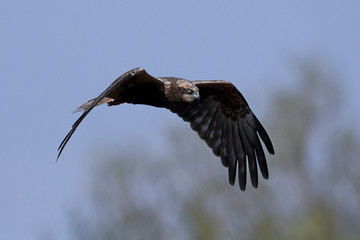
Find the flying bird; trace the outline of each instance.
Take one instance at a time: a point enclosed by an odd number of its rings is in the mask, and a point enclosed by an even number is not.
[[[118,78],[103,92],[97,97],[78,107],[75,111],[84,111],[77,120],[59,146],[57,159],[59,158],[64,148],[80,123],[94,107],[105,103],[109,106],[118,105],[124,103],[141,104],[168,109],[186,121],[190,123],[191,128],[197,132],[200,138],[204,140],[216,156],[219,156],[223,165],[228,168],[229,184],[234,185],[236,177],[236,169],[238,169],[238,179],[240,190],[245,191],[248,165],[252,186],[258,188],[258,165],[264,178],[268,179],[269,175],[266,159],[260,139],[262,140],[270,154],[274,154],[274,149],[271,141],[265,129],[251,110],[244,97],[232,83],[226,81],[216,80],[190,81],[175,77],[154,77],[150,75],[142,68],[135,68],[123,74]]]

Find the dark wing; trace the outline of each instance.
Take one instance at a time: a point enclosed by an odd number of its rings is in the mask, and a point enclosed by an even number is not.
[[[236,169],[238,165],[238,177],[240,189],[245,191],[246,185],[246,160],[247,158],[252,185],[256,188],[258,184],[257,164],[259,166],[263,176],[266,180],[269,175],[266,160],[262,146],[259,139],[259,135],[270,154],[274,154],[273,146],[267,132],[253,113],[242,95],[232,83],[224,81],[192,81],[199,88],[200,96],[200,101],[185,105],[178,106],[171,110],[179,115],[184,120],[190,122],[191,126],[213,151],[216,156],[220,156],[223,165],[228,168],[229,180],[230,184],[233,185],[236,177]]]
[[[77,121],[73,124],[72,128],[63,140],[60,145],[58,149],[58,154],[57,159],[58,159],[67,143],[71,137],[74,132],[81,122],[94,107],[103,103],[111,101],[115,99],[119,96],[129,87],[138,84],[140,85],[144,83],[149,83],[156,85],[162,86],[163,84],[162,80],[153,77],[147,73],[144,69],[140,68],[135,68],[123,74],[118,78],[103,92],[96,98],[91,100],[77,108],[75,111],[84,111]]]

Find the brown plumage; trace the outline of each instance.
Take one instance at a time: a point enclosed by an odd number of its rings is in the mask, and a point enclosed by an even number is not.
[[[238,177],[240,189],[245,191],[246,183],[246,170],[248,165],[252,185],[256,188],[258,184],[257,166],[259,166],[263,177],[267,179],[269,175],[265,155],[259,137],[264,143],[269,153],[274,155],[274,150],[270,139],[266,131],[251,110],[243,96],[232,83],[225,81],[188,81],[184,79],[172,77],[160,77],[156,78],[150,75],[142,68],[135,68],[125,73],[118,78],[102,93],[97,97],[78,107],[75,111],[84,111],[78,120],[73,124],[72,128],[61,143],[58,149],[58,158],[74,132],[84,118],[95,106],[106,103],[110,106],[124,103],[143,104],[168,109],[175,113],[185,121],[190,122],[191,128],[196,131],[201,139],[205,140],[216,156],[220,156],[223,165],[228,168],[229,183],[234,186],[236,175],[236,168],[238,168]]]

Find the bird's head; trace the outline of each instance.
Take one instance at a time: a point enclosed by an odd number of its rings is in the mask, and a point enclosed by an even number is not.
[[[182,101],[191,103],[192,102],[200,99],[199,90],[192,82],[185,80],[181,79],[176,82],[177,91],[179,96],[181,100]]]

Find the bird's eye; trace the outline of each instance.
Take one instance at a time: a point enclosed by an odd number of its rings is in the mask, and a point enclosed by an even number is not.
[[[189,94],[193,93],[193,90],[189,89],[187,89],[187,91]]]

